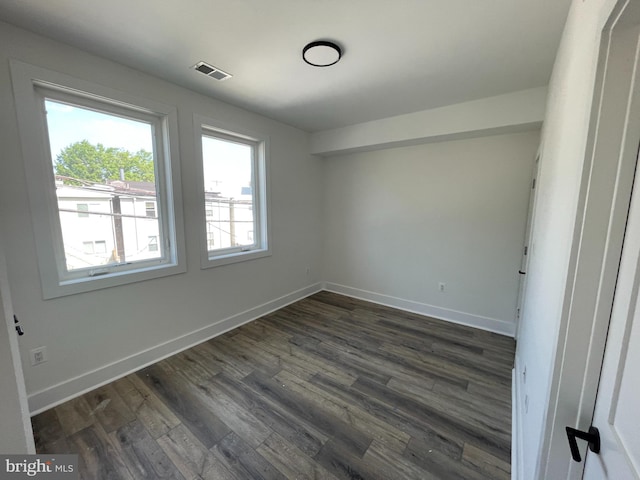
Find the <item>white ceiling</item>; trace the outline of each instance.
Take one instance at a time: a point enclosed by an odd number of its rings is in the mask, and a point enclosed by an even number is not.
[[[318,131],[539,86],[546,86],[571,0],[159,0],[0,0],[0,19],[84,49],[214,97],[309,131]],[[313,68],[302,61],[300,52],[306,43],[320,39],[334,40],[343,47],[343,59],[333,67]],[[189,68],[202,59],[234,75],[220,83]]]

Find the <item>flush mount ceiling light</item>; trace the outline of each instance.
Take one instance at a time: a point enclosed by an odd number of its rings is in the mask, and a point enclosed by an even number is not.
[[[305,62],[312,66],[321,67],[327,67],[335,64],[340,60],[342,53],[341,48],[335,43],[328,41],[314,41],[305,46],[302,52],[302,56]]]

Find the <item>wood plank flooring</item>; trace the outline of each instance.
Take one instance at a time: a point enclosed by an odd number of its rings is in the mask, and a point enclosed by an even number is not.
[[[324,291],[84,395],[32,418],[38,453],[78,453],[82,479],[121,479],[242,480],[257,479],[388,480],[411,479],[481,480],[510,478],[511,383],[514,343],[510,338],[384,307]]]

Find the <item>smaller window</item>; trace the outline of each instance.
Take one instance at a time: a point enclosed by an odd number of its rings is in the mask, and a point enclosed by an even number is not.
[[[155,218],[156,216],[156,210],[155,203],[153,202],[145,202],[145,206],[146,214],[147,217]]]
[[[106,241],[102,240],[97,241],[86,241],[82,242],[83,248],[83,252],[88,255],[103,255],[107,253]]]
[[[83,250],[85,254],[91,255],[95,253],[94,250],[94,242],[90,241],[86,241],[84,242],[83,243]]]
[[[84,218],[88,218],[89,216],[88,212],[89,208],[88,204],[84,203],[78,203],[77,206],[78,217]]]
[[[247,134],[217,127],[215,122],[196,116],[196,120],[200,120],[201,129],[197,138],[202,168],[201,173],[201,214],[204,221],[201,228],[202,236],[202,264],[203,268],[257,258],[269,255],[267,228],[267,195],[266,186],[267,158],[267,140],[259,135]]]
[[[96,254],[106,254],[107,250],[106,245],[106,241],[102,240],[100,241],[95,241],[94,246],[94,250]]]
[[[149,252],[157,252],[158,250],[158,237],[156,236],[149,236],[148,239],[148,248]]]

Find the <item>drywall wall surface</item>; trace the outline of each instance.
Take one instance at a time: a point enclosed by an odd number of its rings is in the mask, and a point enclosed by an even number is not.
[[[534,131],[358,153],[325,159],[325,239],[324,276],[329,288],[399,307],[508,334],[513,334],[520,265],[533,163],[538,145],[539,133]],[[444,283],[444,291],[440,291],[440,283]]]
[[[307,133],[188,90],[82,51],[44,38],[0,22],[0,97],[2,104],[0,142],[2,150],[0,201],[10,285],[15,309],[28,332],[21,341],[21,352],[32,410],[60,400],[59,396],[76,393],[73,389],[92,387],[92,378],[103,380],[105,375],[121,373],[119,369],[135,365],[142,351],[144,361],[152,361],[157,346],[164,355],[171,351],[171,341],[195,331],[189,341],[216,330],[206,328],[243,312],[245,322],[256,307],[274,305],[305,293],[319,281],[321,246],[321,161],[309,154],[309,139]],[[40,284],[26,184],[9,69],[10,58],[60,72],[130,94],[178,107],[179,142],[187,257],[187,273],[43,301]],[[199,221],[193,122],[194,113],[267,135],[270,141],[269,166],[271,257],[204,270],[200,269],[198,227]],[[48,362],[32,368],[27,359],[29,350],[42,345],[47,346]]]
[[[516,399],[516,413],[520,421],[519,469],[522,480],[549,478],[566,478],[568,451],[544,452],[544,443],[549,427],[547,420],[551,412],[550,399],[557,388],[557,375],[560,368],[558,354],[562,347],[572,283],[568,275],[572,260],[572,253],[577,250],[576,220],[581,188],[585,188],[583,169],[601,30],[615,2],[607,0],[584,1],[576,0],[572,4],[549,86],[549,96],[541,140],[541,157],[536,212],[533,224],[533,240],[531,244],[527,287],[518,340],[516,380],[520,397]],[[547,465],[560,457],[564,468],[543,472]]]
[[[546,87],[539,87],[487,98],[401,115],[330,130],[311,133],[311,152],[322,156],[343,155],[350,153],[433,142],[477,137],[503,133],[540,129],[544,115],[547,91]]]

